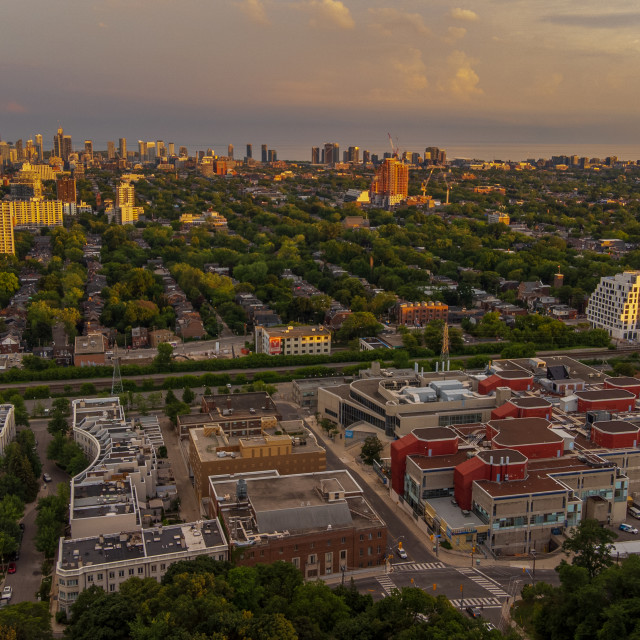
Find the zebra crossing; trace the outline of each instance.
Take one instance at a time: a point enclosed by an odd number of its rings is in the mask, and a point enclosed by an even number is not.
[[[397,585],[386,575],[376,577],[378,582],[384,591],[387,596],[391,594],[394,589],[398,589]]]
[[[500,608],[503,604],[496,598],[488,597],[484,598],[470,597],[469,598],[465,597],[463,600],[457,599],[450,600],[451,604],[456,608],[461,608],[461,606],[470,606],[487,608],[489,609]]]
[[[494,582],[490,580],[483,574],[472,568],[457,568],[457,571],[488,591],[493,595],[499,597],[508,597],[508,594],[498,585]]]
[[[418,571],[436,569],[442,569],[446,568],[445,564],[441,562],[428,562],[424,563],[412,563],[396,564],[392,565],[393,572],[399,572]]]

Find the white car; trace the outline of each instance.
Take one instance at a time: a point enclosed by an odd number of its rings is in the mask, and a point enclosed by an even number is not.
[[[634,534],[638,534],[638,529],[629,524],[625,523],[622,523],[619,527],[619,529],[625,532],[631,533]]]
[[[407,553],[406,552],[403,548],[397,548],[396,551],[397,555],[401,558],[403,559],[407,559],[408,557]]]
[[[12,587],[10,586],[5,586],[2,591],[1,598],[3,600],[10,600],[12,596]]]

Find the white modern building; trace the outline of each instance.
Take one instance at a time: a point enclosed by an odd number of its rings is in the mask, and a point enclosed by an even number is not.
[[[127,420],[118,397],[76,400],[72,403],[73,437],[90,461],[89,468],[71,479],[70,510],[70,538],[60,538],[53,593],[59,611],[68,612],[81,591],[93,585],[99,586],[108,592],[118,591],[121,584],[131,577],[161,579],[172,562],[194,559],[203,554],[218,560],[228,560],[228,543],[218,520],[206,520],[163,527],[160,523],[163,511],[177,495],[175,483],[168,461],[157,458],[157,451],[163,441],[157,417],[151,416]]]
[[[16,432],[14,405],[10,404],[0,404],[0,455],[4,454],[4,452],[8,444],[15,438]]]
[[[605,329],[613,339],[638,341],[640,333],[640,271],[629,271],[612,276],[603,277],[590,298],[586,311],[589,322],[592,327]]]

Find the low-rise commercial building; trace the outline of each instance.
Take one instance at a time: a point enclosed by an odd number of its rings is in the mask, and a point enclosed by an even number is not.
[[[79,336],[75,338],[74,363],[75,367],[103,365],[106,364],[106,352],[108,345],[107,338],[101,333],[91,333],[86,336]]]
[[[255,337],[256,353],[264,353],[270,355],[294,355],[331,354],[331,331],[320,324],[319,326],[305,326],[271,327],[255,326]]]
[[[235,476],[214,476],[209,479],[211,517],[221,516],[230,537],[229,543],[239,551],[238,564],[250,566],[278,561],[290,562],[302,572],[305,579],[313,579],[354,569],[384,565],[388,550],[386,525],[364,496],[362,489],[346,469],[313,473],[281,476],[275,471]]]
[[[261,434],[242,437],[228,436],[222,427],[218,425],[189,430],[189,461],[194,480],[194,488],[198,501],[208,497],[208,476],[242,473],[273,469],[284,475],[322,471],[326,468],[326,450],[317,443],[314,435],[305,428],[300,420],[278,423],[276,428],[263,429]]]

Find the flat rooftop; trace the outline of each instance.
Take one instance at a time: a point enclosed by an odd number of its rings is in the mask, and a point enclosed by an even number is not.
[[[415,437],[421,440],[427,441],[436,440],[450,440],[458,437],[456,433],[451,429],[447,427],[426,427],[424,428],[418,428],[413,430],[412,432]]]
[[[592,428],[604,433],[614,434],[627,433],[637,433],[639,429],[638,425],[633,423],[620,420],[612,420],[608,421],[600,421],[592,423]]]
[[[526,480],[511,480],[507,482],[496,482],[485,480],[479,480],[475,481],[477,485],[493,497],[500,497],[524,495],[541,493],[560,492],[568,491],[555,480],[546,475],[537,475],[531,473]]]
[[[632,393],[623,389],[595,389],[597,390],[575,391],[574,394],[580,399],[591,401],[622,400],[626,400],[627,399],[635,401],[635,395]]]
[[[517,418],[498,420],[492,420],[488,423],[490,427],[495,429],[499,432],[493,439],[495,443],[507,447],[530,444],[555,443],[563,442],[563,438],[558,434],[554,432],[550,429],[551,424],[544,418],[535,418]]]
[[[138,559],[188,551],[204,550],[226,545],[226,541],[217,520],[207,520],[194,523],[182,524],[86,538],[62,540],[62,552],[58,562],[63,570],[76,569],[82,566],[98,565],[122,561],[128,564]]]
[[[467,451],[461,450],[454,454],[433,456],[426,456],[419,454],[411,454],[408,456],[420,469],[427,470],[444,469],[453,468],[467,460]]]
[[[453,529],[475,529],[486,526],[482,521],[475,513],[471,512],[464,514],[459,506],[453,504],[450,497],[442,497],[425,500],[429,505],[434,508],[438,516],[445,521]]]
[[[510,398],[509,402],[514,405],[520,408],[546,408],[551,407],[551,403],[545,398],[528,396],[526,397],[514,397]]]
[[[640,379],[633,377],[626,377],[622,376],[618,377],[605,378],[604,382],[611,385],[618,387],[635,387],[640,386]]]

